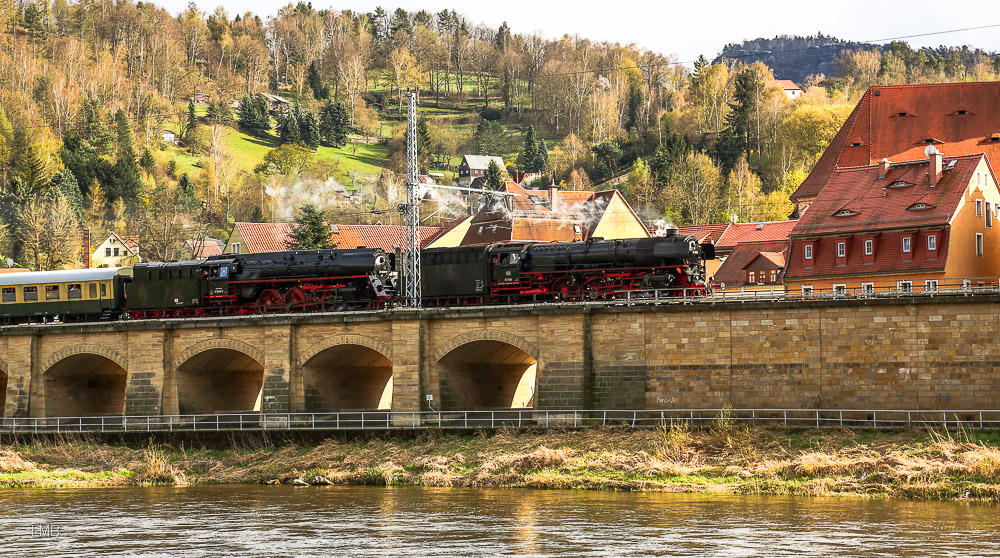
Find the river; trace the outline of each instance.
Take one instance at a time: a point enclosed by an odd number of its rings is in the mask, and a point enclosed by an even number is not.
[[[178,488],[146,488],[0,491],[0,557],[197,556],[379,557],[546,556],[587,557],[664,556],[938,556],[1000,556],[1000,508],[989,504],[611,492],[348,487],[199,486]]]

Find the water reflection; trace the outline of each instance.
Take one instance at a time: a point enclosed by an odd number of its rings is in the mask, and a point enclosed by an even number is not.
[[[0,550],[3,556],[347,556],[730,556],[1000,556],[1000,515],[995,505],[944,503],[567,491],[479,490],[419,488],[210,486],[202,487],[93,490],[0,490]]]

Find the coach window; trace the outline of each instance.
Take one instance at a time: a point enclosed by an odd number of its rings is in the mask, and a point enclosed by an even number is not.
[[[4,287],[2,290],[2,302],[6,303],[11,302],[16,302],[16,291],[14,287]]]
[[[107,296],[107,285],[104,283],[100,283],[100,288],[101,298],[106,298]]]
[[[38,300],[37,286],[28,286],[23,288],[23,298],[25,302],[33,302]]]
[[[47,285],[45,289],[46,300],[60,300],[60,287],[57,285]]]
[[[67,299],[82,299],[82,284],[69,284],[67,287]]]

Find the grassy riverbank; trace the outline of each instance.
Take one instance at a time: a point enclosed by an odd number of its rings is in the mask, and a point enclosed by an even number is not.
[[[0,447],[0,487],[58,487],[225,483],[394,484],[469,487],[513,487],[636,490],[684,492],[984,500],[1000,501],[1000,432],[909,431],[893,432],[853,431],[792,431],[753,429],[720,419],[710,429],[694,430],[682,424],[657,430],[595,429],[576,431],[504,431],[466,435],[433,432],[360,439],[328,439],[311,445],[261,436],[204,448],[155,444],[133,447],[82,440],[43,441]]]

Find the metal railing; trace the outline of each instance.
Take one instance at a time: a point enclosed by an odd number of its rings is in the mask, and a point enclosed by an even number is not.
[[[614,427],[653,428],[682,423],[697,427],[706,427],[723,423],[785,428],[834,428],[893,429],[928,426],[933,427],[976,429],[1000,428],[1000,410],[887,410],[829,409],[723,409],[626,410],[538,410],[528,409],[422,412],[376,411],[325,413],[231,413],[187,415],[59,417],[45,418],[0,418],[0,434],[58,434],[156,432],[307,431],[311,430],[350,431],[360,430],[375,431],[424,429],[493,429],[506,427],[561,428]]]

